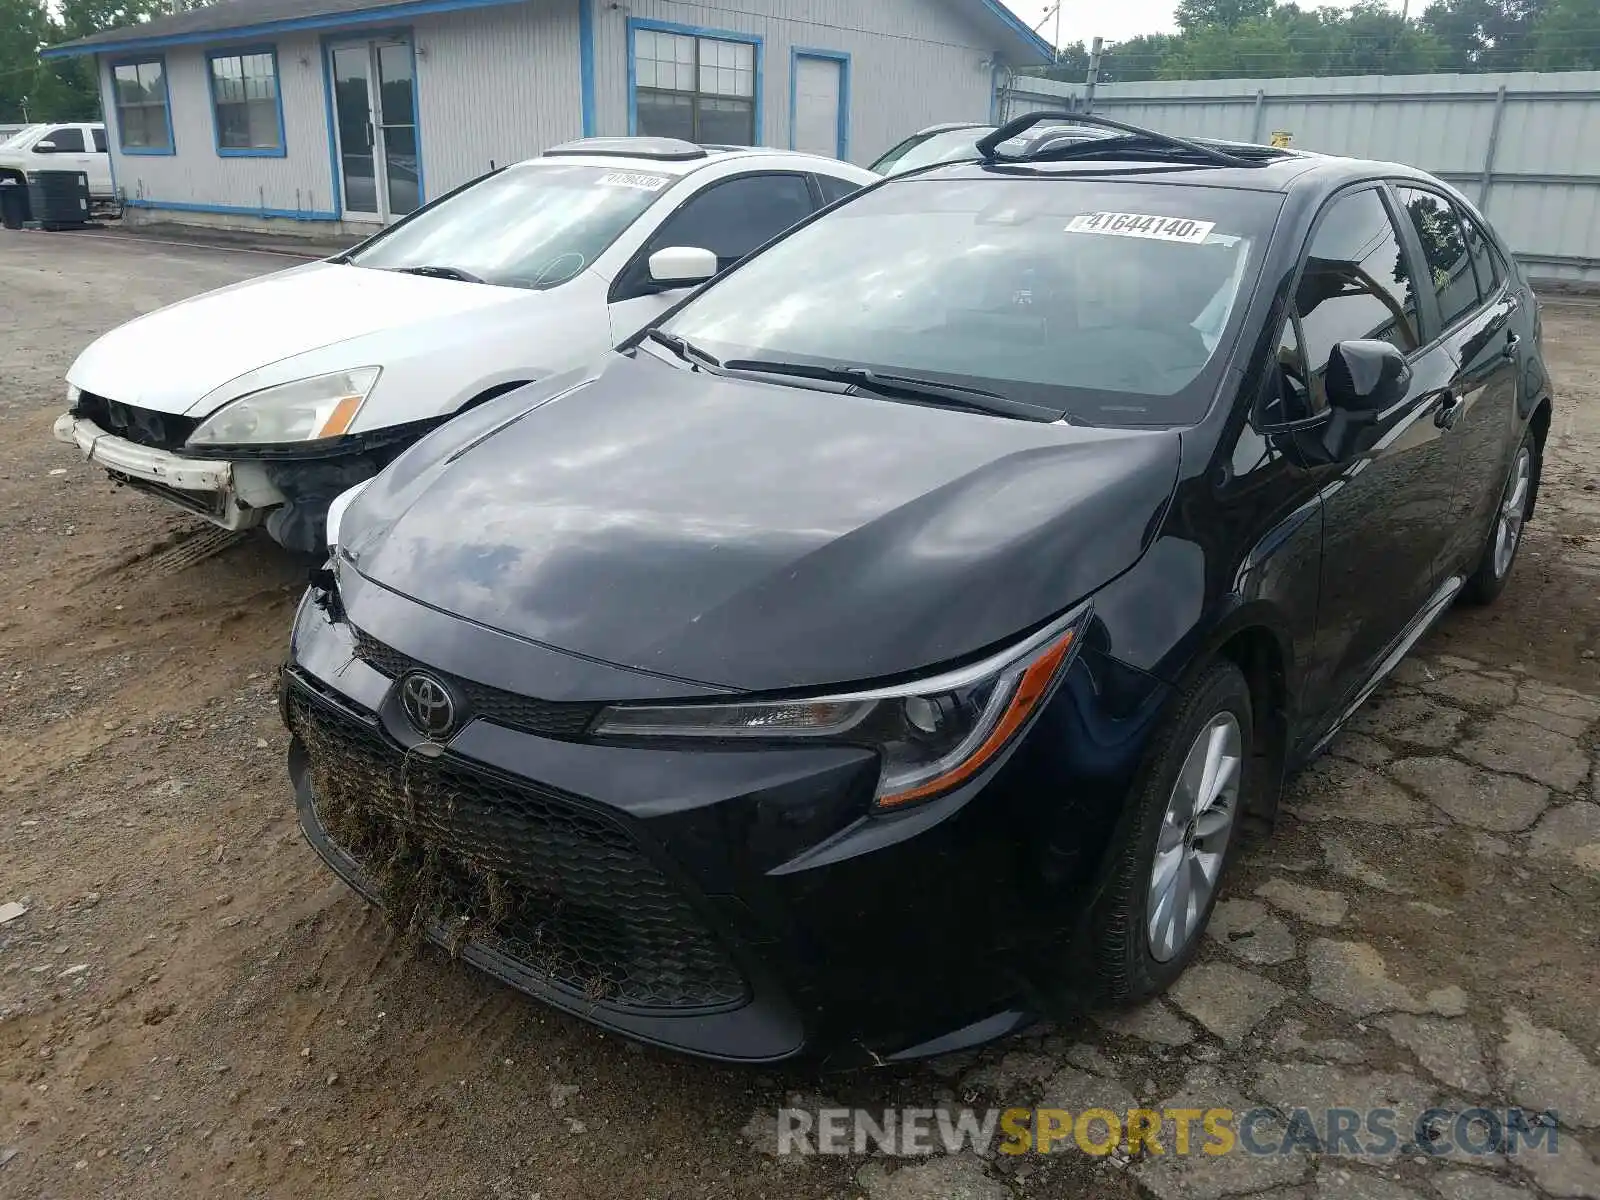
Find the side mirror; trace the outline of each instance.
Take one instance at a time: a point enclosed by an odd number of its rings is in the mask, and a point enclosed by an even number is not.
[[[1386,341],[1361,339],[1341,342],[1333,347],[1323,381],[1328,403],[1328,422],[1321,434],[1321,449],[1331,462],[1349,461],[1374,447],[1386,431],[1385,416],[1405,399],[1412,379],[1412,370],[1400,350]]]
[[[648,264],[650,277],[655,283],[669,287],[681,287],[702,282],[715,276],[718,270],[718,258],[712,251],[700,247],[674,246],[661,249],[650,256]]]
[[[53,153],[57,152],[56,144],[52,141],[48,140],[44,140],[36,143],[33,147],[33,153]]]
[[[1353,420],[1372,420],[1404,399],[1411,381],[1412,372],[1402,353],[1391,343],[1380,340],[1351,340],[1337,343],[1332,349],[1324,380],[1329,407]]]

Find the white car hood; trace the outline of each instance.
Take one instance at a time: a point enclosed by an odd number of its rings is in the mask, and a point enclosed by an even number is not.
[[[318,262],[220,289],[152,312],[103,335],[80,355],[67,374],[68,383],[118,402],[167,413],[201,415],[241,393],[301,376],[288,360],[335,345],[412,326],[433,326],[432,333],[417,330],[419,340],[447,332],[439,326],[482,320],[487,310],[513,306],[524,311],[549,305],[551,293],[436,279],[381,270]],[[350,346],[352,360],[326,369],[383,364],[383,357],[358,362],[362,348]],[[234,379],[242,384],[201,407],[201,400]],[[283,363],[282,373],[267,369]]]

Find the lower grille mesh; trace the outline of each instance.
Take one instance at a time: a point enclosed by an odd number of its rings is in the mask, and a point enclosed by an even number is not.
[[[616,821],[555,793],[466,766],[459,761],[404,753],[373,729],[293,689],[288,698],[289,723],[308,753],[318,816],[332,841],[359,867],[397,926],[417,933],[436,922],[445,928],[453,952],[472,941],[512,960],[537,977],[562,986],[590,1003],[633,1009],[701,1009],[736,1005],[748,994],[741,974],[685,897]]]

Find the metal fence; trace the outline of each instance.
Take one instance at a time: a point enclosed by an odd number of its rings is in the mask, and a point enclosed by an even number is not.
[[[1261,142],[1286,133],[1296,148],[1407,163],[1427,170],[1457,185],[1486,212],[1532,274],[1539,278],[1600,283],[1600,72],[1519,73],[1141,82],[1099,85],[1093,99],[1096,112],[1175,133]],[[1084,86],[1019,77],[1001,92],[998,109],[1007,118],[1046,108],[1082,106]]]

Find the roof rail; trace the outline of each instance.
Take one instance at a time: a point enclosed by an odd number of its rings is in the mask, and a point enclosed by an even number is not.
[[[1124,148],[1135,142],[1153,143],[1175,150],[1179,150],[1222,166],[1252,168],[1264,166],[1264,162],[1225,151],[1214,146],[1096,115],[1066,111],[1044,111],[1025,114],[1009,122],[977,141],[976,147],[986,162],[1023,161],[1034,156],[1048,154],[1052,157],[1072,157],[1082,154],[1097,154]],[[1024,145],[1018,154],[999,155],[999,147],[1046,121],[1059,124],[1072,124],[1120,132],[1127,136],[1090,139],[1065,145],[1057,138],[1045,137]]]
[[[688,161],[710,157],[705,148],[680,139],[660,137],[590,137],[569,142],[545,149],[543,157],[590,156],[640,158],[661,161]]]

